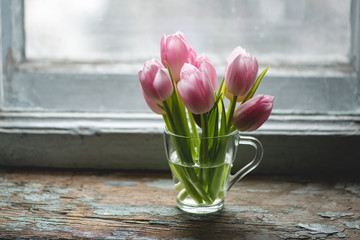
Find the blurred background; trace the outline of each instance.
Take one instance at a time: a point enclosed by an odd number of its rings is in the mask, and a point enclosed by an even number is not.
[[[199,54],[206,53],[216,64],[222,64],[232,49],[239,45],[245,48],[263,62],[272,63],[280,62],[284,63],[345,62],[347,58],[350,44],[350,0],[320,0],[316,1],[308,0],[291,1],[281,0],[230,0],[226,1],[206,0],[193,1],[189,0],[176,1],[158,0],[79,0],[75,1],[65,0],[44,1],[40,0],[25,0],[26,56],[30,59],[47,59],[93,61],[142,61],[154,57],[159,58],[159,45],[161,36],[165,33],[171,34],[179,30],[183,31],[188,40]]]

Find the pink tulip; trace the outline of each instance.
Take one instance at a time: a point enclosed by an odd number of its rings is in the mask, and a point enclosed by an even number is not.
[[[247,101],[236,109],[234,113],[233,122],[235,128],[241,131],[253,131],[259,128],[269,117],[271,113],[273,106],[274,97],[266,95],[257,95]]]
[[[154,113],[161,114],[161,115],[165,114],[165,111],[159,107],[159,105],[163,106],[162,102],[154,102],[149,100],[145,94],[143,89],[141,89],[142,91],[142,93],[146,102],[148,106]]]
[[[139,77],[140,83],[145,94],[150,101],[155,102],[160,102],[165,100],[169,98],[173,91],[173,87],[170,76],[167,69],[163,66],[159,60],[155,59],[151,59],[145,63],[143,69],[139,71],[138,75]]]
[[[244,98],[250,90],[255,82],[258,70],[258,63],[255,57],[253,57],[249,54],[241,47],[236,47],[232,52],[227,59],[227,63],[225,71],[225,83],[227,91],[231,94],[239,97]]]
[[[169,36],[163,35],[160,46],[161,54],[161,59],[164,66],[166,66],[165,62],[167,62],[170,68],[174,81],[177,82],[180,80],[180,73],[182,66],[186,63],[193,63],[196,57],[196,53],[187,41],[183,33],[178,31],[174,34]]]
[[[213,107],[215,100],[214,94],[214,90],[212,86],[211,79],[206,69],[204,69],[201,71],[194,66],[190,64],[185,63],[181,71],[181,79],[177,85],[179,94],[183,101],[185,105],[189,110],[191,112],[195,114],[202,114],[207,112]]]
[[[204,71],[201,69],[206,69],[211,79],[212,86],[214,90],[217,88],[217,74],[215,69],[210,60],[206,55],[202,54],[195,59],[194,66],[196,66],[200,71]]]

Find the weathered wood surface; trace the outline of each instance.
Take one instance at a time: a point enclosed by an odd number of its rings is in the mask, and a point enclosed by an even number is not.
[[[340,239],[360,239],[360,183],[355,181],[329,181],[298,178],[270,177],[248,177],[234,186],[226,197],[225,208],[220,213],[204,216],[186,214],[175,208],[175,192],[172,188],[172,181],[168,173],[114,172],[88,172],[3,170],[0,174],[0,238],[18,238],[25,239],[34,238],[69,239],[73,238],[94,239]]]

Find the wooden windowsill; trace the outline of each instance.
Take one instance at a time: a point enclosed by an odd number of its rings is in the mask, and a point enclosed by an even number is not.
[[[175,195],[169,173],[60,171],[48,170],[11,170],[0,171],[0,238],[55,238],[69,239],[74,238],[97,239],[242,239],[273,239],[324,238],[335,239],[339,238],[360,239],[360,183],[355,181],[335,181],[315,180],[310,178],[250,176],[237,183],[226,196],[225,207],[221,212],[205,216],[187,214],[180,211],[175,207]]]

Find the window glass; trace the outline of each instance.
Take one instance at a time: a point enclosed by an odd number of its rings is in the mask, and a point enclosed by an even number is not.
[[[170,34],[181,29],[198,53],[206,53],[213,61],[222,63],[234,47],[241,45],[263,62],[279,63],[304,62],[309,63],[346,62],[350,43],[350,0],[299,0],[295,1],[279,0],[229,0],[225,1],[207,0],[194,1],[190,0],[175,1],[161,0],[75,0],[53,0],[49,1],[37,0],[25,0],[26,57],[30,59],[45,59],[94,61],[105,60],[132,62],[141,62],[149,58],[155,57],[159,58],[159,47],[160,39],[163,33]]]
[[[257,58],[262,71],[267,64],[271,66],[265,80],[261,84],[257,92],[275,96],[274,113],[287,114],[353,114],[359,112],[358,77],[351,64],[354,56],[349,57],[350,50],[359,44],[354,31],[359,18],[351,9],[352,0],[299,0],[295,1],[283,0],[227,0],[223,1],[209,0],[190,1],[146,0],[24,0],[24,27],[21,21],[7,21],[19,29],[25,29],[25,56],[27,61],[21,62],[4,84],[3,89],[4,94],[3,103],[4,109],[21,111],[101,112],[142,113],[149,110],[141,94],[137,73],[147,59],[160,57],[160,41],[162,34],[171,34],[181,29],[198,54],[205,53],[212,60],[220,78],[224,72],[225,59],[236,46],[240,45]]]

